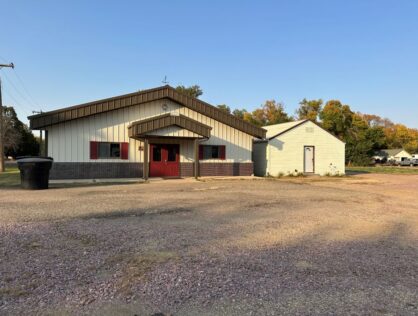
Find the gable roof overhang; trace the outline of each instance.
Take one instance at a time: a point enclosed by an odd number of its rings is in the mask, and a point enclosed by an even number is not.
[[[127,107],[154,101],[164,99],[169,99],[192,110],[225,124],[243,132],[258,138],[264,138],[266,134],[265,130],[230,114],[205,102],[178,92],[172,87],[167,85],[160,87],[141,91],[133,93],[95,101],[53,111],[51,111],[28,117],[31,129],[42,129],[48,126],[97,114],[103,113]]]
[[[273,136],[266,138],[269,140],[270,140],[286,133],[308,122],[311,122],[327,133],[331,136],[335,138],[341,142],[345,144],[345,142],[340,139],[333,134],[328,131],[321,126],[317,123],[308,119],[303,119],[305,120],[302,120],[298,123],[294,125],[289,128],[284,130],[279,133],[278,133]]]
[[[276,133],[272,136],[266,138],[269,140],[270,140],[287,132],[292,130],[297,127],[304,124],[310,120],[305,119],[305,120],[300,121],[300,122],[295,124],[288,128],[279,132],[280,133]]]
[[[182,115],[172,115],[171,113],[167,113],[162,115],[138,121],[131,123],[128,127],[128,136],[132,138],[141,138],[145,136],[149,133],[166,127],[175,126],[185,129],[201,136],[205,138],[209,138],[212,127],[208,126],[190,118],[186,116]]]

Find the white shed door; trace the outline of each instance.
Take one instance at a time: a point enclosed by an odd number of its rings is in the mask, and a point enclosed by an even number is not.
[[[315,150],[314,146],[305,146],[304,149],[304,172],[307,173],[314,173],[315,154]]]

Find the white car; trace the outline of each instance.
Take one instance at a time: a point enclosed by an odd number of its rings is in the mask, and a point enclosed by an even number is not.
[[[399,162],[398,163],[399,166],[417,166],[418,164],[418,159],[405,159]]]

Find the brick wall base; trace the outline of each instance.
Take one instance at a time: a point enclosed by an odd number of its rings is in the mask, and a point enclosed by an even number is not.
[[[247,163],[200,163],[200,176],[251,176],[253,173],[253,162]]]
[[[90,179],[113,178],[139,178],[143,176],[143,164],[141,163],[96,162],[54,162],[50,172],[50,179]]]
[[[143,175],[143,163],[94,162],[88,162],[84,163],[80,162],[54,162],[50,172],[50,179],[93,179],[116,178],[141,178]],[[199,167],[200,171],[200,176],[251,176],[253,173],[253,162],[248,163],[200,163]],[[180,177],[194,177],[194,163],[180,163]]]
[[[183,177],[193,177],[194,175],[194,163],[180,163],[180,176]]]

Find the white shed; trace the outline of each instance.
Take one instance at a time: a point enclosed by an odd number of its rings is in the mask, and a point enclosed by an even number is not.
[[[277,176],[281,174],[286,175],[291,173],[320,174],[318,175],[335,174],[345,174],[345,143],[316,124],[308,120],[297,121],[262,127],[267,130],[266,140],[255,140],[253,144],[253,150],[254,172],[256,176]]]

